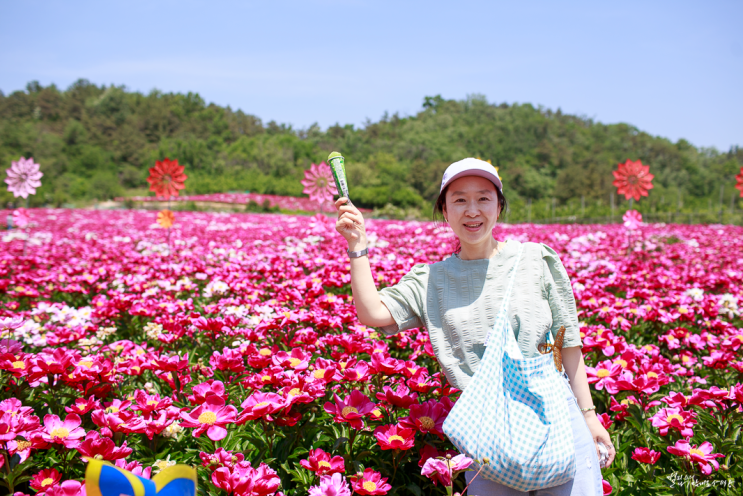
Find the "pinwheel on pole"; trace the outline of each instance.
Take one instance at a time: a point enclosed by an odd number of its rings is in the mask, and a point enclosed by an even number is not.
[[[639,201],[642,196],[648,197],[648,191],[653,188],[652,182],[654,175],[649,172],[649,166],[644,165],[639,161],[633,161],[628,159],[623,163],[618,164],[618,169],[613,172],[614,178],[613,185],[617,187],[617,194],[624,195],[626,199],[630,200],[630,209],[623,215],[623,220],[628,233],[628,255],[631,248],[631,234],[642,225],[642,215],[637,211],[632,209],[634,201]]]
[[[150,185],[150,190],[154,192],[158,197],[164,197],[168,202],[168,208],[159,212],[157,218],[157,223],[167,231],[168,257],[171,252],[170,241],[170,231],[174,221],[174,215],[170,208],[170,198],[173,196],[178,196],[180,190],[184,188],[184,183],[188,176],[184,174],[184,166],[180,166],[177,160],[172,160],[165,158],[164,160],[155,162],[155,166],[149,169],[150,175],[147,180]]]
[[[43,175],[38,164],[34,162],[33,158],[27,158],[22,157],[17,161],[12,161],[10,168],[5,171],[8,177],[4,180],[8,184],[8,189],[16,198],[21,197],[25,199],[25,208],[20,208],[13,213],[13,222],[20,228],[25,229],[26,237],[24,244],[23,254],[25,257],[27,244],[28,232],[27,227],[29,222],[27,211],[29,204],[29,195],[35,195],[36,189],[41,186],[40,180]]]
[[[301,182],[304,187],[303,193],[309,195],[310,200],[318,202],[320,209],[320,213],[324,212],[323,205],[329,202],[332,203],[333,198],[338,192],[330,168],[324,161],[317,165],[313,163],[310,168],[305,171],[305,177]]]
[[[743,197],[743,167],[741,167],[739,174],[735,176],[736,178],[736,184],[735,188],[739,190],[740,192],[740,197]]]

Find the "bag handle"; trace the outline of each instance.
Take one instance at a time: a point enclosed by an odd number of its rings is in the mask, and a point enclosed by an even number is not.
[[[487,334],[484,344],[487,347],[492,335],[496,332],[496,327],[502,322],[500,317],[508,319],[508,313],[510,297],[515,281],[519,263],[523,249],[523,243],[521,242],[517,255],[516,261],[511,268],[511,273],[506,291],[499,312],[496,316],[495,322],[493,327]],[[505,335],[503,343],[505,346]],[[500,316],[503,312],[504,316]]]

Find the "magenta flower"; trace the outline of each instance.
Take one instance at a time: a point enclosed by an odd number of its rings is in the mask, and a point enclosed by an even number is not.
[[[379,426],[375,429],[374,434],[382,450],[388,450],[392,449],[407,450],[413,448],[414,442],[415,430],[403,428],[396,425],[386,425],[384,426]]]
[[[331,458],[330,454],[318,448],[319,449],[310,449],[307,459],[300,460],[300,465],[306,469],[315,472],[320,476],[329,475],[336,473],[341,473],[345,472],[345,463],[343,457],[338,455]]]
[[[23,208],[19,208],[15,210],[14,209],[12,214],[13,224],[19,228],[23,228],[27,227],[30,221],[27,211]]]
[[[115,460],[125,458],[132,453],[132,449],[127,447],[125,440],[119,448],[110,438],[101,436],[99,432],[95,431],[89,431],[86,436],[85,440],[77,447],[78,452],[87,457],[106,460]]]
[[[332,201],[334,195],[338,194],[330,167],[324,162],[318,165],[312,163],[310,169],[305,171],[305,177],[301,182],[304,187],[303,193],[310,195],[310,200],[318,202],[321,206]]]
[[[368,467],[362,474],[358,474],[352,482],[353,490],[360,495],[385,495],[391,489],[391,485],[387,483],[388,478],[382,478],[380,473]]]
[[[712,453],[713,447],[710,442],[705,442],[698,446],[691,446],[687,440],[678,440],[675,445],[667,447],[667,451],[672,454],[683,457],[697,464],[703,474],[708,475],[712,472],[712,468],[719,470],[719,463],[714,459],[726,456],[719,453]]]
[[[81,443],[80,439],[86,436],[85,430],[81,426],[81,420],[79,416],[73,413],[68,415],[63,422],[58,416],[49,414],[44,417],[44,427],[41,432],[41,436],[46,442],[50,443],[61,444],[70,449],[79,447]]]
[[[318,486],[313,486],[309,488],[309,496],[351,496],[352,494],[349,486],[345,478],[339,473],[334,473],[336,474],[322,477]]]
[[[636,447],[631,457],[632,459],[637,461],[641,463],[650,464],[655,464],[662,454],[651,449],[644,447]]]
[[[662,408],[651,418],[653,427],[659,427],[659,433],[663,436],[667,435],[670,427],[680,431],[681,435],[685,437],[689,437],[693,436],[693,431],[692,427],[696,422],[694,413],[677,408]]]
[[[326,402],[324,406],[325,411],[334,416],[335,422],[347,422],[355,429],[361,429],[363,426],[362,418],[371,413],[377,406],[370,401],[368,397],[358,390],[353,390],[350,395],[343,400],[340,399],[337,394],[334,394],[334,402]]]
[[[240,405],[243,409],[238,418],[238,424],[241,424],[248,420],[254,420],[263,417],[268,417],[270,421],[269,415],[278,411],[287,405],[286,401],[282,396],[275,393],[271,393],[255,392]]]
[[[628,210],[623,216],[624,225],[627,229],[631,230],[635,230],[642,225],[642,216],[638,211],[634,210]]]
[[[212,441],[218,441],[224,439],[228,433],[224,426],[236,422],[237,410],[233,405],[225,405],[225,401],[221,398],[216,396],[209,396],[206,400],[204,404],[200,405],[190,412],[181,412],[181,427],[195,427],[196,429],[193,433],[193,437],[199,437],[205,432]]]
[[[39,169],[39,164],[34,163],[33,158],[26,159],[22,156],[17,162],[13,161],[11,167],[5,171],[8,177],[4,180],[8,185],[8,190],[16,197],[21,197],[25,198],[36,193],[36,188],[41,186],[40,178],[44,176]]]
[[[463,454],[450,458],[443,458],[433,457],[428,459],[422,467],[421,474],[432,480],[434,485],[438,482],[445,486],[451,486],[453,479],[457,473],[468,468],[473,463],[472,459]]]

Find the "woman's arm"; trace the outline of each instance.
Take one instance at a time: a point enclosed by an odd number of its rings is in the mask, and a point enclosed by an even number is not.
[[[362,324],[372,327],[382,327],[396,324],[391,314],[379,297],[376,286],[373,279],[368,256],[350,259],[351,285],[358,319]],[[336,229],[347,241],[349,251],[361,251],[368,247],[363,216],[355,206],[348,202],[346,198],[340,197],[335,204],[339,214],[336,224]]]
[[[562,348],[562,358],[565,369],[569,379],[572,390],[576,397],[579,408],[583,409],[594,406],[590,391],[581,348],[577,347]],[[584,416],[595,443],[599,441],[606,445],[609,451],[609,457],[605,466],[610,466],[614,459],[615,455],[615,449],[612,444],[608,433],[601,423],[596,414],[595,410],[589,410],[585,412],[582,412]]]

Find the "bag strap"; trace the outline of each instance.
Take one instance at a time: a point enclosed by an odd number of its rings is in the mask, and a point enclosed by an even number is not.
[[[508,284],[502,305],[506,312],[508,312],[508,307],[511,295],[515,281],[518,268],[523,249],[523,243],[521,243],[517,254],[516,260],[511,270],[512,272]]]

